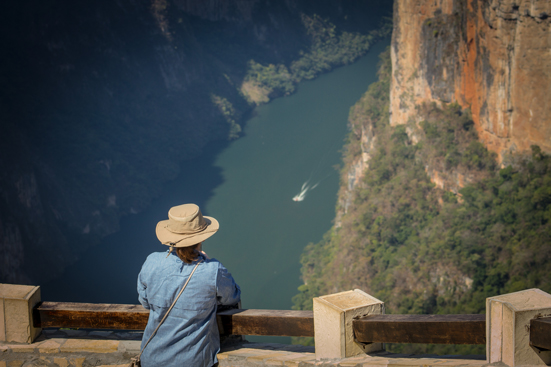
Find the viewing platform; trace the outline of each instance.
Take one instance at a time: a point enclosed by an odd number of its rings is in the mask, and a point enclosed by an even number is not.
[[[350,291],[314,298],[314,311],[249,310],[235,309],[219,312],[217,316],[221,339],[225,340],[218,356],[221,366],[310,366],[373,367],[394,366],[399,367],[444,366],[543,366],[551,364],[551,295],[537,289],[529,290],[488,298],[486,302],[486,315],[385,315],[384,303],[359,290]],[[124,305],[40,302],[40,287],[4,284],[0,284],[0,367],[53,366],[67,367],[72,366],[127,366],[139,352],[143,329],[147,323],[148,311],[139,305]],[[384,351],[384,343],[486,344],[486,356],[450,356],[394,354]],[[240,335],[313,336],[317,347],[266,343],[248,343]]]

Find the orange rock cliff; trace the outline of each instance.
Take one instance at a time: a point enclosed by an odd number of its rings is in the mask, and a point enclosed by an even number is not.
[[[533,143],[539,145],[544,151],[551,152],[551,0],[394,0],[394,30],[392,38],[391,52],[393,71],[391,86],[391,124],[403,124],[412,119],[417,120],[415,105],[425,102],[458,102],[462,107],[471,109],[473,120],[483,143],[501,159],[507,152],[520,152],[528,150]]]

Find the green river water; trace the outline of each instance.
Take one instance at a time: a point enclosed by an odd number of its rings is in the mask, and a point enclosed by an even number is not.
[[[389,42],[380,42],[372,47],[368,54],[353,64],[338,68],[313,80],[300,83],[295,94],[257,107],[253,117],[245,123],[244,136],[229,144],[222,150],[208,147],[202,158],[183,164],[183,171],[177,179],[164,187],[163,193],[145,212],[123,218],[119,232],[104,239],[101,244],[86,252],[76,264],[68,268],[60,279],[43,285],[43,299],[49,301],[93,302],[102,303],[137,303],[136,278],[142,263],[150,252],[167,250],[155,238],[156,222],[167,218],[168,209],[172,206],[193,201],[201,207],[203,214],[213,216],[220,221],[220,231],[204,243],[204,249],[209,256],[217,258],[228,268],[242,289],[242,307],[247,308],[276,309],[291,309],[293,296],[300,284],[300,255],[308,242],[318,242],[330,227],[334,218],[339,176],[335,166],[340,165],[342,148],[347,129],[347,119],[350,108],[376,79],[378,56]],[[291,199],[300,192],[303,184],[308,180],[311,187],[319,182],[317,187],[309,191],[303,201],[297,202]]]

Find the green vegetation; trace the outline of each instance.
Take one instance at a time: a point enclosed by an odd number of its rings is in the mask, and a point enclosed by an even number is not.
[[[343,158],[345,164],[342,177],[346,177],[350,166],[368,149],[371,159],[361,183],[354,188],[347,206],[346,192],[341,192],[338,211],[343,213],[338,225],[332,228],[320,243],[307,245],[301,259],[304,283],[293,300],[295,309],[312,309],[312,297],[357,288],[364,290],[385,302],[388,313],[420,313],[429,314],[484,313],[486,297],[534,287],[551,292],[551,283],[547,269],[551,262],[551,159],[534,145],[531,154],[505,157],[503,168],[498,169],[495,157],[479,141],[468,111],[462,111],[458,105],[452,104],[439,108],[436,104],[419,106],[419,114],[424,120],[418,124],[390,126],[388,122],[389,84],[391,69],[388,51],[381,56],[380,78],[351,110],[350,119],[351,129]],[[411,345],[390,345],[392,351],[451,353],[485,353],[482,346]],[[428,173],[436,170],[445,181],[444,190],[431,183]],[[370,147],[362,146],[361,131],[372,131],[375,143]],[[311,343],[311,340],[299,339],[295,342]],[[465,182],[456,182],[455,177],[463,177]]]
[[[444,111],[440,109],[434,104],[418,106],[418,113],[426,118],[417,125],[411,123],[409,127],[417,136],[421,135],[422,141],[419,153],[425,163],[443,173],[459,173],[463,175],[476,177],[476,181],[489,177],[496,167],[496,154],[488,151],[482,143],[478,141],[478,136],[471,118],[469,111],[462,111],[460,106],[456,103],[448,105]]]
[[[382,38],[389,36],[392,31],[392,25],[388,18],[380,29],[372,31],[367,35],[363,35],[356,33],[343,32],[337,36],[336,27],[327,20],[323,19],[316,15],[311,17],[303,15],[302,20],[308,34],[313,41],[309,51],[300,53],[300,58],[292,63],[289,68],[282,64],[275,65],[271,64],[264,66],[252,60],[249,61],[249,68],[243,83],[255,86],[255,91],[262,90],[265,96],[257,97],[246,87],[241,89],[251,101],[258,103],[267,102],[270,96],[277,95],[287,95],[294,92],[296,84],[305,79],[313,79],[322,73],[331,70],[334,66],[349,64],[367,52],[371,44]]]
[[[239,119],[239,117],[236,117],[236,111],[232,103],[227,100],[226,98],[211,94],[211,102],[215,105],[226,121],[230,126],[228,137],[229,140],[233,140],[238,138],[241,131],[241,126],[236,122],[236,118]]]

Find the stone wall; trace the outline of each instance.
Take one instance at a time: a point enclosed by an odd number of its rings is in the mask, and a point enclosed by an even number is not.
[[[106,365],[126,365],[130,363],[130,359],[138,354],[142,336],[142,332],[87,331],[81,330],[52,329],[45,329],[33,344],[0,343],[0,367],[45,366],[76,367]]]
[[[0,367],[20,367],[37,366],[60,367],[88,367],[92,366],[109,367],[125,367],[130,363],[130,359],[139,353],[142,332],[87,331],[81,330],[48,329],[43,331],[41,336],[32,344],[0,343]],[[415,356],[383,352],[341,359],[316,360],[314,348],[297,345],[241,342],[222,346],[222,350],[218,357],[221,367],[255,367],[278,366],[301,367],[312,366],[363,367],[371,366],[376,367],[394,366],[398,367],[447,366],[467,366],[478,367],[487,366],[484,356]]]

